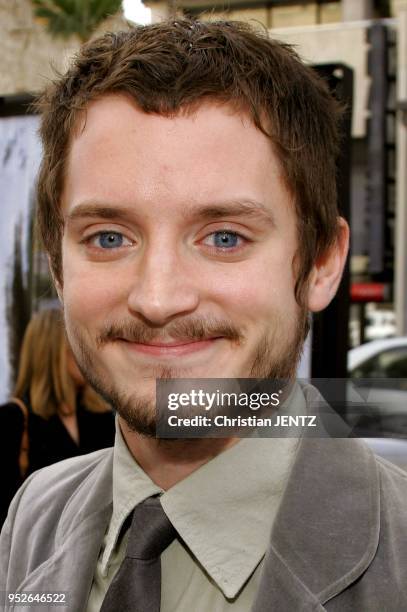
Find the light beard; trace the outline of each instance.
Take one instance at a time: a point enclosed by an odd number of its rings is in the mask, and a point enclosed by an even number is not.
[[[142,396],[136,392],[127,394],[108,381],[106,377],[97,371],[95,351],[119,337],[126,337],[135,341],[146,341],[158,338],[157,330],[153,330],[144,324],[132,322],[128,324],[105,326],[96,342],[98,348],[93,351],[85,341],[83,335],[76,326],[66,326],[70,343],[80,370],[86,380],[117,412],[131,431],[147,437],[156,437],[156,413],[155,398]],[[284,334],[284,325],[279,316],[273,320],[273,331],[268,336],[264,336],[255,349],[246,378],[290,380],[294,379],[301,356],[304,344],[309,328],[309,312],[303,307],[299,307],[292,329],[291,337],[287,331],[288,340],[282,343],[281,338]],[[173,325],[171,329],[172,337],[188,337],[192,339],[202,339],[217,335],[229,338],[232,343],[240,344],[244,339],[243,335],[229,323],[210,320],[198,320],[194,319]],[[149,371],[149,378],[162,379],[185,378],[185,370],[163,366],[159,366]]]

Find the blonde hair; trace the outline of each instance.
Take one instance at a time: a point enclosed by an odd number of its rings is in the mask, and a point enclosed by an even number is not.
[[[55,308],[41,311],[33,316],[26,329],[22,345],[19,362],[19,368],[14,393],[17,398],[24,399],[28,395],[32,410],[36,414],[44,418],[48,418],[57,413],[59,408],[64,405],[72,409],[76,409],[77,386],[68,372],[67,361],[67,353],[68,347],[61,312]],[[87,384],[82,393],[83,406],[93,412],[103,412],[111,409],[104,400]]]

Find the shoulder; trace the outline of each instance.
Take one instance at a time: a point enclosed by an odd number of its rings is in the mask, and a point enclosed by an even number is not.
[[[375,454],[372,449],[368,446],[364,440],[357,438],[349,438],[345,440],[339,438],[339,443],[344,445],[344,451],[342,457],[346,455],[350,463],[349,470],[350,474],[361,471],[363,464],[370,464],[377,478],[379,494],[381,498],[381,509],[399,504],[405,506],[405,517],[407,520],[407,472],[390,462]]]
[[[55,487],[61,491],[65,490],[70,491],[76,488],[80,482],[92,475],[99,467],[109,462],[112,456],[113,448],[108,448],[91,453],[70,458],[53,464],[33,473],[27,481],[25,487],[25,496],[29,492],[34,494],[41,490],[45,490],[51,487]]]
[[[10,507],[8,522],[16,522],[31,521],[30,517],[34,517],[34,523],[38,518],[38,513],[45,513],[49,518],[52,514],[57,517],[61,516],[65,508],[74,497],[77,501],[75,507],[83,502],[96,483],[101,479],[111,477],[111,468],[113,449],[108,448],[95,452],[64,460],[46,467],[32,474],[18,491]]]
[[[93,453],[65,460],[42,469],[30,476],[16,494],[10,506],[8,516],[1,532],[0,543],[0,589],[5,589],[4,584],[17,585],[29,575],[60,551],[65,550],[66,543],[75,541],[75,534],[91,532],[94,516],[111,511],[112,485],[112,461],[113,449],[105,449]]]
[[[380,486],[383,500],[382,507],[388,512],[397,507],[397,518],[403,518],[406,526],[405,530],[407,534],[407,473],[397,466],[382,458],[375,455],[380,478]]]

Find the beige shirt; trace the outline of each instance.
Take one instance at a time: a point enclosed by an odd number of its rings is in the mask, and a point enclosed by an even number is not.
[[[183,542],[176,540],[165,550],[161,557],[162,573],[161,612],[222,612],[229,610],[236,612],[247,612],[253,604],[258,589],[262,566],[271,530],[294,459],[299,438],[290,437],[276,438],[250,438],[241,440],[165,492],[154,483],[135,461],[127,447],[119,427],[117,427],[113,464],[113,512],[102,546],[95,573],[86,612],[98,612],[109,585],[124,558],[128,533],[122,534],[122,525],[136,505],[152,495],[160,494],[163,508]],[[303,412],[305,401],[301,389],[297,386],[291,397],[290,405],[295,404],[295,412]]]

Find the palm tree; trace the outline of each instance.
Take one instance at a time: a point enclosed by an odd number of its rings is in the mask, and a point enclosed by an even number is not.
[[[35,16],[46,22],[48,31],[54,36],[60,36],[66,38],[76,34],[82,42],[87,41],[98,25],[108,17],[117,13],[121,8],[122,0],[32,0],[35,10]]]

